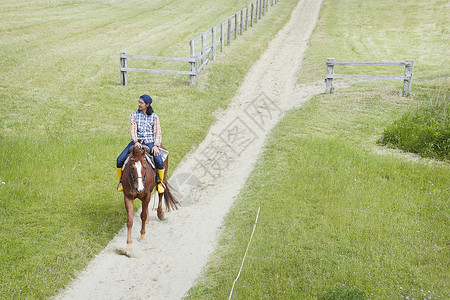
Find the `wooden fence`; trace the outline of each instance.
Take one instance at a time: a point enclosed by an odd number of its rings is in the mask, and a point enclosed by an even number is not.
[[[130,55],[121,51],[120,56],[120,75],[121,85],[126,85],[128,82],[128,72],[152,73],[159,74],[167,74],[184,75],[188,75],[192,77],[196,77],[200,71],[205,66],[208,61],[207,57],[210,53],[206,51],[203,55],[195,57],[187,58],[164,57],[150,56]],[[190,71],[169,70],[147,69],[128,68],[128,59],[142,59],[158,61],[163,61],[182,62],[189,63],[190,67]],[[199,60],[204,60],[203,64],[199,67]]]
[[[269,8],[281,0],[256,0],[243,9],[229,17],[226,21],[219,24],[193,39],[189,42],[190,48],[190,58],[184,58],[162,57],[150,56],[130,55],[123,52],[120,53],[120,76],[122,85],[126,85],[128,81],[128,72],[154,73],[161,74],[190,75],[190,86],[195,86],[198,75],[206,66],[210,59],[215,60],[218,46],[220,43],[220,50],[223,51],[225,44],[229,46],[233,37],[237,40],[238,34],[242,35],[244,31],[258,22]],[[128,68],[128,59],[142,59],[162,61],[171,61],[184,62],[189,64],[189,71],[164,70]],[[202,42],[198,52],[195,51],[197,42]]]
[[[326,88],[325,93],[332,93],[334,89],[333,86],[333,79],[338,78],[366,79],[385,79],[402,80],[404,81],[403,88],[403,96],[409,96],[411,92],[412,78],[413,72],[413,68],[414,60],[406,60],[406,62],[338,62],[333,58],[328,58],[326,63],[327,69],[327,74],[325,80],[326,84]],[[380,75],[357,75],[335,74],[334,69],[335,66],[399,66],[405,66],[404,76]]]

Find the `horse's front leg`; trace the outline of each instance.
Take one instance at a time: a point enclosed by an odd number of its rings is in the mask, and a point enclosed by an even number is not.
[[[126,197],[124,197],[124,201],[127,214],[127,244],[130,245],[132,244],[131,232],[133,224],[133,204],[134,200]]]
[[[142,209],[141,216],[140,214],[142,224],[141,231],[140,230],[141,235],[140,239],[141,241],[145,240],[145,234],[146,232],[145,227],[149,220],[149,208],[148,210],[150,199],[150,195],[147,195],[142,202]]]
[[[159,198],[159,201],[157,211],[157,215],[160,220],[163,220],[164,218],[164,214],[162,206],[162,200],[163,194],[158,194]]]
[[[145,222],[145,224],[149,224],[150,220],[150,217],[149,210],[147,207],[147,218]]]

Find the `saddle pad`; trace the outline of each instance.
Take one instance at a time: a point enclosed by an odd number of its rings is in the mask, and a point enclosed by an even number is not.
[[[162,157],[163,162],[167,159],[169,152],[165,149],[159,148],[161,159]]]

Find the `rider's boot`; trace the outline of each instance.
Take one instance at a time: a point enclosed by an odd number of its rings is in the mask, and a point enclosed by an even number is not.
[[[122,170],[121,168],[117,168],[117,174],[119,179],[119,183],[117,187],[117,191],[121,192],[122,190],[123,192],[123,187],[121,181],[122,174]]]
[[[164,193],[165,189],[162,182],[163,182],[164,178],[164,169],[157,169],[159,180],[157,186],[158,193],[160,194]]]

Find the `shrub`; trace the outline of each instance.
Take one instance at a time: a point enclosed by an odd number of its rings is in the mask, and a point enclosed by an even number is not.
[[[424,95],[419,100],[420,105],[404,115],[387,128],[380,139],[381,144],[401,149],[408,152],[416,153],[424,157],[428,157],[445,160],[450,160],[450,115],[449,96],[449,88],[441,89],[434,89],[434,92]]]

